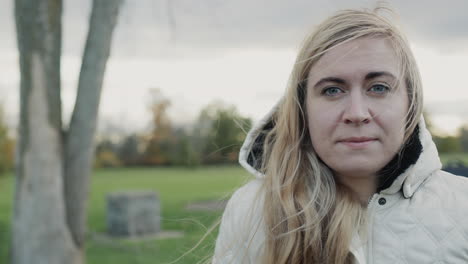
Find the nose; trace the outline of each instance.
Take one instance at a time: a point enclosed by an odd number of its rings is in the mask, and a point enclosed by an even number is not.
[[[345,124],[360,125],[369,123],[372,117],[371,116],[369,107],[364,98],[362,94],[358,93],[353,93],[348,98],[347,104],[344,110],[343,117],[343,121]]]

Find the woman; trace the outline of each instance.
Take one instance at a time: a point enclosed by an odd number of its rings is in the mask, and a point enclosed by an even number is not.
[[[327,19],[305,40],[293,69],[286,95],[264,119],[249,132],[240,154],[240,163],[257,178],[234,193],[224,212],[217,241],[213,263],[380,263],[468,263],[468,180],[442,171],[436,148],[422,118],[422,89],[418,69],[407,41],[394,25],[377,11],[345,10]]]

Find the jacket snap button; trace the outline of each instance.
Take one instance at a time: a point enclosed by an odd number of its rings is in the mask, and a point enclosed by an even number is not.
[[[385,205],[386,203],[386,199],[384,198],[380,198],[378,201],[379,204],[381,205]]]

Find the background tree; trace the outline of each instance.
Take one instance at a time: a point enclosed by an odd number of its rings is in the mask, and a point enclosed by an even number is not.
[[[176,139],[175,143],[173,147],[173,158],[171,161],[172,164],[177,165],[189,167],[195,167],[199,165],[201,161],[200,157],[200,153],[197,152],[194,147],[191,139],[193,135],[189,134],[185,128],[179,127],[181,128],[173,129],[173,133]]]
[[[31,0],[15,0],[15,15],[20,66],[20,117],[18,159],[13,221],[11,257],[12,264],[59,264],[68,263],[73,264],[84,263],[84,241],[86,222],[86,208],[89,178],[93,151],[93,143],[102,84],[106,63],[109,57],[112,34],[122,0],[93,0],[88,33],[80,72],[77,96],[69,128],[65,130],[62,125],[62,116],[60,89],[60,74],[62,22],[62,0],[41,1]]]
[[[468,126],[466,125],[462,127],[461,127],[459,131],[459,136],[460,140],[461,150],[464,152],[468,152]]]
[[[135,134],[131,134],[131,135],[126,136],[121,143],[118,149],[118,155],[122,163],[126,166],[134,166],[138,165],[141,161],[140,144],[140,140],[139,136]]]
[[[150,92],[150,108],[152,115],[152,128],[151,132],[148,136],[145,151],[144,150],[145,162],[149,165],[165,165],[170,164],[174,154],[173,149],[173,145],[175,144],[176,140],[172,132],[172,125],[167,111],[170,106],[170,100],[163,95],[160,89],[152,89]]]
[[[460,138],[456,136],[434,136],[433,138],[435,145],[436,143],[437,148],[440,153],[458,153],[462,151],[460,142]]]
[[[194,138],[202,145],[197,147],[202,149],[203,156],[202,158],[204,163],[230,163],[237,162],[238,153],[248,130],[250,129],[252,121],[248,118],[244,117],[239,114],[234,106],[226,106],[221,103],[213,103],[202,110],[198,119],[197,125],[194,132]]]
[[[423,111],[425,112],[423,113],[427,129],[429,130],[433,138],[434,143],[436,144],[437,148],[440,153],[456,153],[462,151],[462,147],[460,135],[454,136],[444,136],[439,134],[434,130],[436,130],[432,122],[430,115],[427,111]]]
[[[3,105],[0,104],[0,176],[4,174],[8,170],[12,169],[13,165],[13,157],[14,143],[13,139],[9,135],[8,126],[6,125],[4,112]]]
[[[123,162],[120,160],[119,155],[120,146],[118,143],[114,143],[111,139],[107,138],[99,140],[95,149],[95,156],[94,167],[100,168],[103,167],[117,167],[121,166]]]

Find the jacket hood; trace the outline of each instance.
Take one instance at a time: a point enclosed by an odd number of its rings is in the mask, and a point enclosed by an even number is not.
[[[403,148],[402,152],[396,155],[379,173],[379,182],[377,192],[384,194],[394,194],[402,190],[405,198],[410,198],[421,184],[436,171],[440,170],[442,166],[438,154],[436,147],[429,132],[426,127],[425,122],[422,116],[415,130]],[[258,178],[263,178],[266,176],[259,171],[262,163],[263,147],[266,133],[274,127],[273,117],[279,108],[280,100],[270,111],[267,115],[254,125],[248,134],[241,148],[239,156],[239,163],[249,172]]]

